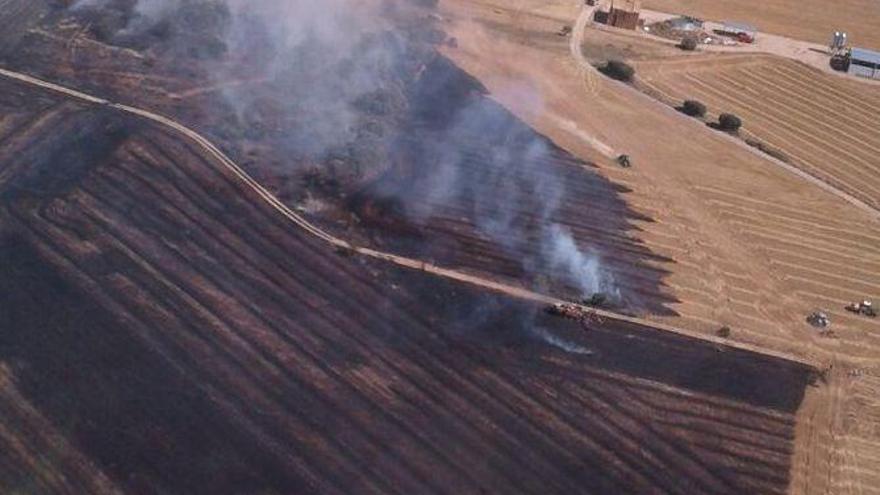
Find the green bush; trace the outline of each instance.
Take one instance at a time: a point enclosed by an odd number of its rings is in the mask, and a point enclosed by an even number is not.
[[[698,42],[695,38],[691,37],[685,37],[678,46],[683,50],[688,51],[695,51],[698,46]]]
[[[718,121],[718,128],[724,131],[731,132],[737,132],[741,128],[742,124],[742,120],[734,114],[729,114],[725,113],[720,115]]]
[[[634,79],[635,72],[634,68],[625,62],[618,60],[609,60],[601,70],[607,76],[620,81],[626,82],[630,82]]]
[[[680,108],[682,112],[689,116],[700,118],[704,117],[707,112],[707,107],[701,102],[694,100],[685,100]]]

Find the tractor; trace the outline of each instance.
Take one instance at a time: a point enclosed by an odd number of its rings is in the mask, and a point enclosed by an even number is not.
[[[865,300],[861,302],[854,302],[846,306],[845,309],[850,312],[856,314],[865,316],[871,318],[877,318],[877,312],[873,307],[872,302],[868,300]]]

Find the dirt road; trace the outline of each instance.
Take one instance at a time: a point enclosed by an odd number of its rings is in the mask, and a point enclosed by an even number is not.
[[[599,80],[600,76],[597,72],[587,61],[582,50],[584,33],[586,28],[592,21],[595,12],[602,3],[598,2],[595,6],[584,5],[575,23],[571,37],[569,46],[572,56],[577,60],[586,82],[589,93],[596,94],[600,88]]]
[[[419,260],[382,252],[367,248],[354,246],[346,241],[330,235],[290,209],[250,176],[213,144],[195,131],[169,118],[138,108],[116,103],[21,73],[0,69],[1,76],[52,91],[68,97],[89,103],[113,108],[119,111],[145,119],[171,129],[185,136],[197,144],[218,162],[221,166],[239,179],[275,210],[297,226],[329,244],[335,249],[345,250],[393,263],[400,266],[421,271],[507,295],[516,298],[544,304],[564,303],[565,301],[518,287],[444,268]],[[797,356],[723,339],[646,320],[599,309],[591,309],[597,316],[611,320],[635,324],[700,340],[711,342],[719,346],[734,348],[795,362],[816,368],[821,364]],[[580,19],[590,19],[583,12]]]

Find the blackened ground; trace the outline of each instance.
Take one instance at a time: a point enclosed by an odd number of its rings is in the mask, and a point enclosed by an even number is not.
[[[0,306],[0,361],[10,364],[20,390],[42,414],[50,418],[65,436],[108,472],[123,480],[132,493],[248,493],[304,489],[303,482],[257,446],[251,437],[223,415],[183,368],[173,365],[80,290],[70,284],[24,242],[10,237],[0,240],[0,256],[4,267],[0,283],[5,302]],[[112,253],[106,253],[99,264],[106,270],[113,270]],[[5,486],[4,493],[16,492],[16,486]]]
[[[88,111],[71,111],[63,114],[63,120],[52,127],[53,132],[43,134],[43,139],[37,143],[32,142],[29,147],[4,160],[3,168],[12,171],[22,170],[13,179],[6,182],[0,189],[0,194],[7,200],[17,195],[37,195],[49,197],[60,194],[77,183],[91,168],[101,163],[137,128],[138,124],[130,119],[124,122],[118,113],[104,110],[98,112]]]
[[[577,351],[568,352],[546,341],[536,329],[543,329],[574,349],[588,350],[582,360],[596,367],[718,397],[726,397],[743,403],[793,414],[802,402],[805,387],[815,379],[815,370],[800,364],[769,358],[759,358],[748,352],[724,348],[702,340],[689,338],[633,324],[597,319],[583,324],[548,314],[543,308],[490,293],[475,292],[444,281],[434,280],[425,281],[422,273],[387,269],[385,273],[393,282],[419,294],[415,303],[426,305],[443,318],[442,329],[457,343],[516,349],[524,363],[541,359],[554,351],[566,360],[577,360]]]
[[[589,331],[528,306],[427,276],[337,252],[293,226],[237,179],[178,136],[146,125],[110,147],[66,187],[2,200],[2,306],[0,360],[8,367],[21,400],[0,409],[32,407],[66,440],[55,447],[74,451],[127,493],[221,494],[258,493],[597,493],[786,493],[794,433],[794,413],[809,373],[781,362],[745,353],[720,354],[705,345],[612,323]],[[22,445],[46,432],[14,423],[0,429],[0,458],[29,455]],[[49,474],[71,494],[76,467],[58,463]],[[39,147],[51,129],[30,125],[24,139]],[[18,473],[0,480],[0,493],[22,490]],[[48,473],[34,469],[32,479],[44,479]],[[24,166],[9,181],[29,173]],[[87,151],[71,145],[73,155]]]
[[[0,48],[0,57],[9,53],[14,52],[20,40],[30,28],[36,25],[49,9],[49,0],[0,0]]]

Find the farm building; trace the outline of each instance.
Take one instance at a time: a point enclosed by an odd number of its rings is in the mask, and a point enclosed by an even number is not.
[[[880,79],[880,52],[857,48],[853,48],[850,57],[849,73],[857,76],[876,79]]]
[[[596,21],[602,23],[612,26],[627,29],[636,29],[638,26],[642,0],[611,0],[610,9],[608,12],[596,12]]]

